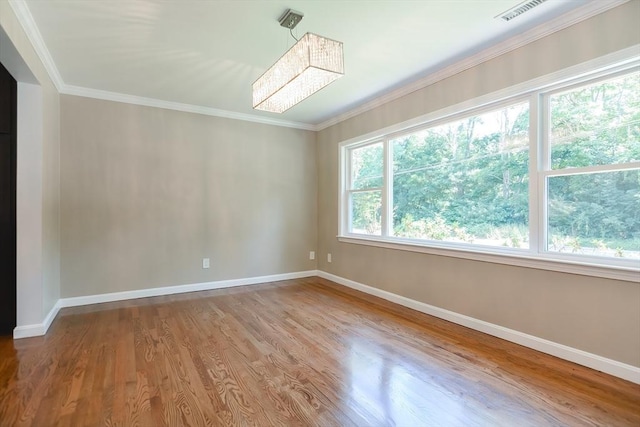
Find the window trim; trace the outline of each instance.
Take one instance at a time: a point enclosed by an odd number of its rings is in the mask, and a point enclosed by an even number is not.
[[[591,82],[621,74],[634,68],[640,67],[640,58],[637,53],[638,45],[521,84],[465,101],[377,131],[339,143],[338,242],[422,253],[568,273],[622,280],[640,283],[640,265],[636,266],[634,260],[624,260],[550,252],[545,250],[547,240],[546,219],[548,215],[546,199],[546,182],[549,176],[576,174],[576,169],[550,170],[549,143],[538,144],[547,125],[549,114],[546,100],[551,94],[566,90]],[[529,156],[529,218],[530,240],[528,249],[494,247],[454,242],[409,239],[391,236],[389,220],[392,206],[387,206],[392,188],[392,164],[388,159],[392,154],[389,140],[474,114],[496,109],[519,102],[529,102],[530,125]],[[383,143],[384,160],[382,196],[383,196],[382,235],[371,236],[349,232],[349,190],[347,186],[350,175],[350,149],[379,142]],[[607,170],[615,169],[617,165],[606,165]],[[595,170],[586,170],[581,173],[597,172],[597,165]]]
[[[639,283],[639,270],[629,267],[613,266],[568,259],[550,258],[528,254],[502,253],[497,250],[493,251],[494,248],[483,250],[457,247],[451,248],[434,244],[423,245],[416,241],[407,242],[393,241],[377,236],[373,236],[358,235],[356,236],[337,236],[337,240],[342,243],[353,244],[396,250],[429,254],[491,263],[567,273],[627,281]]]

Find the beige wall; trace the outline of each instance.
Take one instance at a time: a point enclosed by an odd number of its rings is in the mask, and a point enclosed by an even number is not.
[[[18,327],[40,324],[51,310],[59,298],[60,286],[59,259],[60,255],[59,212],[59,97],[58,92],[7,1],[0,0],[0,25],[2,32],[0,39],[0,56],[8,69],[20,83],[18,87],[19,114],[18,121],[18,171],[17,230],[18,250],[17,317]],[[26,191],[36,191],[37,194],[25,194]],[[28,127],[28,133],[19,131]],[[41,180],[38,185],[33,179]]]
[[[42,139],[34,144],[37,152],[24,163],[38,166],[42,191],[27,208],[36,209],[39,237],[29,249],[40,251],[41,265],[27,264],[34,282],[18,289],[19,326],[41,322],[58,298],[308,270],[316,268],[420,301],[640,367],[640,286],[632,283],[349,244],[337,243],[337,143],[388,126],[639,43],[637,27],[640,5],[637,0],[346,121],[318,133],[304,131],[68,96],[60,97],[7,2],[0,0],[0,25],[37,82],[42,113],[36,119]],[[211,257],[211,270],[201,270],[202,257]],[[318,264],[308,260],[308,251],[317,248]],[[326,263],[326,252],[333,253],[333,264]]]
[[[626,4],[384,105],[321,131],[318,136],[319,246],[318,269],[419,301],[632,365],[640,367],[640,287],[638,283],[619,281],[401,251],[338,242],[338,143],[427,113],[623,49],[640,43],[637,19],[640,14],[640,2],[635,0]],[[333,263],[326,263],[327,252],[332,253]]]
[[[317,216],[317,181],[315,132],[306,131],[141,106],[63,95],[61,101],[61,166],[62,297],[69,297],[312,270],[316,269],[316,261],[309,261],[309,251],[316,250]],[[211,259],[211,269],[202,270],[202,260],[205,256]]]

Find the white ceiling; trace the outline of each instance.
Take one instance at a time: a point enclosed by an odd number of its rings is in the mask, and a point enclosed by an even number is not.
[[[252,115],[257,119],[273,119],[310,125],[316,125],[391,91],[499,43],[545,25],[562,15],[586,9],[596,1],[600,7],[609,0],[549,0],[509,23],[494,17],[517,4],[522,0],[456,0],[386,1],[254,0],[11,0],[14,7],[23,5],[22,19],[33,19],[31,36],[40,37],[45,57],[47,51],[67,93],[81,93],[85,88],[221,110],[233,116]],[[287,30],[279,26],[277,19],[288,8],[303,12],[305,17],[293,32],[299,36],[309,31],[344,42],[345,76],[281,115],[251,110],[251,84],[295,42]]]

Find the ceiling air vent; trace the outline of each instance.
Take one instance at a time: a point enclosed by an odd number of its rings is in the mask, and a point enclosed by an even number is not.
[[[543,3],[548,0],[529,0],[531,1],[526,1],[519,4],[499,15],[495,17],[499,17],[505,21],[509,21]]]

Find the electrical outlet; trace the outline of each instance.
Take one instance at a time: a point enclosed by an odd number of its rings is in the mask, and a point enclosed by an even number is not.
[[[331,253],[328,253],[327,256],[327,262],[330,263],[332,262],[332,257]]]
[[[315,258],[315,253],[314,251],[310,251],[309,255],[309,259],[312,260],[316,259]]]
[[[202,268],[204,269],[208,269],[210,266],[210,259],[208,258],[203,258],[202,261]]]

